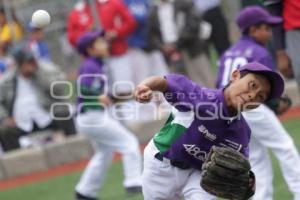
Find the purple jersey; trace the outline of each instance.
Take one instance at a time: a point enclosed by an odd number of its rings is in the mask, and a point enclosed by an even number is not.
[[[81,64],[79,69],[77,83],[77,89],[79,93],[78,100],[77,99],[78,105],[78,111],[80,112],[84,112],[91,109],[100,109],[102,108],[98,101],[98,97],[105,92],[105,86],[107,86],[106,82],[106,78],[104,74],[103,73],[103,63],[100,59],[94,58],[86,58]]]
[[[232,72],[238,68],[239,66],[243,66],[247,63],[255,61],[260,63],[270,68],[270,69],[274,69],[274,67],[271,55],[265,47],[255,41],[255,40],[248,36],[243,36],[239,41],[227,50],[224,53],[218,63],[218,73],[216,86],[218,88],[226,86],[229,82],[231,77]]]
[[[213,145],[218,146],[229,147],[241,152],[248,157],[248,145],[250,138],[250,129],[241,114],[234,118],[230,117],[224,100],[223,89],[210,89],[199,86],[182,75],[177,75],[171,74],[166,76],[168,83],[168,87],[164,95],[166,99],[174,108],[169,118],[163,128],[155,136],[153,140],[156,146],[165,157],[173,160],[182,162],[194,168],[201,170],[201,167],[206,158],[208,153]]]

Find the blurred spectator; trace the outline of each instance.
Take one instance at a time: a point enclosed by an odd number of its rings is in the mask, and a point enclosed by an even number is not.
[[[278,68],[285,77],[290,78],[294,77],[297,82],[299,91],[300,93],[300,59],[299,55],[300,48],[299,44],[300,38],[300,0],[283,0],[279,1],[271,0],[265,0],[264,2],[270,12],[274,15],[283,16],[283,22],[282,26],[275,27],[273,30],[274,38],[277,38],[274,40],[276,51]]]
[[[3,7],[0,7],[0,76],[8,69],[13,66],[13,61],[10,55],[7,54],[9,50],[11,43],[16,41],[17,42],[21,40],[23,36],[23,29],[21,24],[18,20],[15,14],[14,10],[10,10],[12,15],[13,21],[14,22],[8,22],[7,20],[5,11]]]
[[[134,31],[136,24],[134,19],[125,5],[119,0],[98,0],[96,3],[97,10],[102,28],[105,30],[105,38],[110,41],[110,57],[108,61],[109,72],[113,83],[120,81],[129,83],[133,82],[132,70],[129,57],[127,51],[128,47],[127,40],[128,35]],[[75,5],[69,16],[68,23],[68,37],[70,42],[75,46],[78,39],[85,32],[98,26],[93,18],[91,8],[88,1],[81,1]],[[121,94],[126,94],[131,92],[132,88],[127,84],[117,85],[120,86],[115,88],[116,93]]]
[[[52,104],[56,102],[50,89],[51,83],[54,81],[63,80],[62,73],[55,67],[50,68],[46,62],[37,62],[32,52],[23,45],[17,47],[13,54],[17,66],[4,74],[0,82],[0,141],[4,151],[16,149],[20,147],[19,138],[24,135],[40,130],[48,129],[55,130],[64,130],[65,135],[75,134],[73,119],[64,120],[60,120],[57,118],[67,117],[70,115],[69,110],[64,106],[58,106],[54,107],[53,112],[49,111]],[[64,94],[64,88],[59,84],[54,87],[53,92],[56,96],[60,96]],[[54,120],[51,115],[58,117]]]
[[[212,26],[212,30],[210,38],[209,42],[210,41],[211,41],[216,49],[219,56],[222,55],[225,50],[229,48],[230,44],[228,33],[228,27],[227,22],[223,14],[220,6],[221,2],[220,0],[193,0],[196,6],[196,7],[202,16],[204,21],[208,22]]]
[[[155,48],[151,48],[148,43],[147,36],[147,32],[146,32],[149,10],[149,0],[124,0],[131,13],[134,17],[137,23],[137,27],[134,33],[128,38],[129,52],[130,59],[132,63],[134,78],[136,85],[147,77],[155,75],[165,75],[168,71],[166,63],[162,53],[161,54],[160,49]]]
[[[77,3],[71,11],[68,17],[67,32],[67,34],[69,41],[75,49],[78,40],[81,35],[90,30],[95,28],[94,22],[91,9],[88,0],[82,0]]]
[[[6,14],[4,8],[2,7],[0,7],[0,42],[3,43],[9,43],[14,41],[18,41],[17,42],[21,40],[23,36],[23,29],[21,24],[17,18],[15,14],[14,10],[10,10],[12,11],[12,16],[13,20],[12,22],[8,22],[6,18]]]
[[[204,86],[213,87],[213,76],[210,70],[210,65],[206,55],[203,49],[203,40],[200,35],[201,31],[200,25],[201,19],[197,11],[196,11],[192,0],[177,0],[173,1],[169,0],[160,0],[156,2],[151,10],[149,18],[149,41],[150,47],[163,49],[162,50],[166,56],[173,57],[178,49],[182,54],[186,71],[189,77],[194,81],[199,83]]]
[[[50,53],[47,45],[44,40],[44,31],[42,28],[34,27],[32,23],[29,23],[28,27],[29,33],[29,39],[28,43],[30,48],[34,55],[36,59],[41,60],[39,59],[44,59],[50,61],[51,59]]]

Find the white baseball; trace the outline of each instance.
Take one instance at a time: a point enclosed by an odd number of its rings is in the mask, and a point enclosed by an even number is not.
[[[31,19],[32,25],[37,28],[44,28],[46,26],[50,24],[51,18],[49,14],[46,10],[38,10],[34,12]]]

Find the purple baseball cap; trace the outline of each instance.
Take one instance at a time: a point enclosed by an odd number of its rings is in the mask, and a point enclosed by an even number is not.
[[[240,72],[245,71],[256,73],[263,75],[268,79],[271,84],[271,90],[270,95],[268,99],[275,99],[281,97],[284,90],[284,81],[280,74],[261,64],[257,62],[252,62],[245,65],[238,68],[238,69]]]
[[[95,31],[91,31],[87,32],[80,36],[80,37],[77,42],[77,49],[79,53],[85,56],[88,56],[87,49],[98,37],[104,37],[104,31],[102,30],[93,30]]]
[[[281,17],[274,16],[264,9],[258,6],[249,6],[241,10],[236,20],[236,22],[238,25],[242,33],[244,33],[250,26],[255,25],[260,23],[264,23],[272,25],[280,24],[283,21]]]

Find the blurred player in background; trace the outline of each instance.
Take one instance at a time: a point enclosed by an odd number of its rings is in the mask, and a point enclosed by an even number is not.
[[[104,68],[103,59],[109,55],[108,44],[105,39],[104,32],[94,31],[85,33],[81,36],[78,42],[77,49],[84,58],[79,69],[78,86],[80,96],[78,98],[78,114],[77,121],[78,131],[85,134],[91,141],[94,147],[95,153],[89,162],[79,182],[76,187],[76,200],[96,200],[98,190],[103,185],[107,170],[111,163],[114,152],[118,152],[122,154],[124,170],[124,186],[128,194],[133,194],[141,192],[141,169],[142,171],[141,154],[137,138],[117,121],[110,116],[105,108],[109,105],[112,100],[105,95],[107,85],[107,81],[103,72]]]
[[[148,37],[150,45],[155,47],[161,49],[171,62],[176,55],[181,55],[184,62],[184,70],[178,71],[179,73],[185,72],[194,81],[206,87],[213,87],[213,75],[210,68],[210,64],[207,56],[204,50],[204,40],[201,36],[201,18],[192,1],[185,1],[177,0],[173,1],[169,0],[159,0],[154,2],[150,12],[148,27],[149,30]]]
[[[228,32],[228,25],[221,8],[221,0],[193,0],[197,9],[205,21],[209,23],[211,25],[212,31],[211,29],[211,34],[209,38],[209,42],[214,45],[215,48],[218,55],[219,56],[223,54],[224,52],[230,45],[229,37]]]
[[[124,0],[129,10],[134,17],[137,23],[137,27],[133,34],[128,38],[129,52],[130,59],[132,63],[135,85],[139,83],[147,77],[155,75],[164,75],[168,72],[168,68],[165,60],[162,54],[159,49],[149,45],[148,37],[147,32],[147,26],[149,18],[150,0]]]
[[[273,200],[273,190],[272,183],[273,177],[272,164],[268,152],[268,147],[272,150],[279,161],[284,178],[294,196],[294,200],[300,200],[300,160],[298,152],[292,139],[284,128],[274,112],[264,104],[258,108],[244,113],[244,116],[252,131],[252,137],[250,143],[250,159],[256,178],[257,189],[253,199],[256,200]],[[237,23],[241,31],[242,35],[239,41],[227,50],[219,60],[219,69],[217,83],[217,87],[226,87],[230,80],[230,74],[239,67],[249,62],[257,61],[265,65],[275,71],[271,56],[265,47],[272,37],[271,26],[280,24],[283,19],[271,15],[261,7],[255,6],[245,8],[241,11],[237,19]]]
[[[130,58],[134,83],[135,86],[147,77],[155,75],[165,75],[168,71],[168,67],[165,59],[160,49],[150,45],[148,39],[148,31],[149,11],[151,4],[151,0],[124,0],[124,2],[127,6],[130,12],[135,19],[137,24],[135,31],[130,35],[127,41],[129,47],[128,54]],[[159,105],[161,105],[163,98],[158,96],[155,101],[150,104],[146,105],[142,105],[132,99],[130,102],[132,106],[137,107],[136,111],[137,117],[135,117],[134,123],[138,121],[147,121],[151,120],[156,119],[159,110],[157,109]],[[131,123],[127,119],[126,123]],[[122,114],[126,116],[126,113]]]

